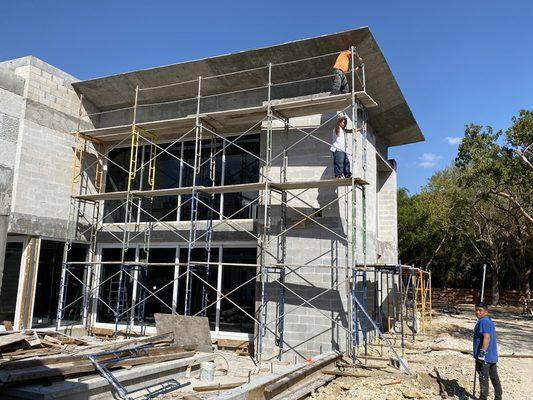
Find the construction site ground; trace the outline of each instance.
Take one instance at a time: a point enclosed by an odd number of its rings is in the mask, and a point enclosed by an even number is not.
[[[327,385],[318,389],[309,397],[315,400],[368,399],[379,400],[426,399],[473,399],[474,362],[471,355],[452,350],[441,350],[445,348],[469,351],[472,347],[472,332],[476,321],[471,304],[458,306],[459,314],[454,315],[439,313],[440,308],[435,308],[431,333],[417,335],[416,342],[408,342],[409,346],[405,355],[413,374],[409,376],[396,372],[389,368],[377,370],[368,370],[369,377],[339,377]],[[500,355],[533,355],[533,319],[520,314],[520,308],[496,307],[491,310],[491,315],[496,325]],[[523,400],[533,398],[533,358],[523,358],[501,357],[498,366],[499,375],[502,383],[504,398],[508,400]],[[369,346],[369,352],[373,356],[388,356],[387,352],[383,353],[380,346]],[[445,393],[441,396],[435,370],[439,372]],[[386,365],[375,361],[368,361],[368,365]],[[479,396],[479,382],[476,382],[476,395]],[[492,386],[488,398],[493,398]],[[358,367],[357,372],[365,371]]]

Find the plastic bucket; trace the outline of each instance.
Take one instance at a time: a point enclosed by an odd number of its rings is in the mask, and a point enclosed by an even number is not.
[[[201,362],[200,365],[200,380],[203,381],[214,381],[215,363],[213,362]]]

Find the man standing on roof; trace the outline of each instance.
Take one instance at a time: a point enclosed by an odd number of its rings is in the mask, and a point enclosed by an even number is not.
[[[351,58],[351,50],[346,50],[341,52],[340,52],[333,67],[333,83],[331,93],[333,95],[348,93],[350,90],[349,86],[348,81],[345,74],[349,71],[349,66]],[[363,60],[359,57],[357,57],[359,61]]]
[[[332,134],[332,145],[330,149],[333,154],[334,174],[336,179],[341,179],[344,175],[344,178],[351,178],[350,163],[346,151],[345,131],[347,123],[347,119],[344,115],[340,114]]]
[[[494,323],[488,315],[489,313],[488,307],[484,304],[477,304],[475,310],[475,314],[478,320],[474,329],[473,342],[473,355],[475,359],[476,366],[476,370],[479,376],[480,388],[480,400],[487,400],[489,389],[489,376],[494,389],[495,395],[495,400],[502,400],[502,389],[497,370],[498,355],[496,331]]]

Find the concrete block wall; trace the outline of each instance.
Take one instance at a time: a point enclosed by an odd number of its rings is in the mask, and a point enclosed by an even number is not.
[[[3,67],[0,62],[0,280],[3,275],[4,261],[12,199],[13,192],[12,188],[18,135],[20,127],[23,109],[23,97],[25,82],[23,79],[15,75],[13,71]]]
[[[377,175],[377,190],[378,230],[377,241],[379,262],[386,264],[396,264],[398,261],[398,242],[397,219],[397,174],[395,169],[383,168],[385,170],[380,170]],[[391,160],[390,165],[395,168],[395,162]]]
[[[285,262],[296,266],[287,268],[286,273],[284,338],[286,355],[290,360],[295,354],[303,357],[323,351],[334,350],[345,350],[350,340],[350,286],[346,268],[346,253],[351,261],[350,248],[345,240],[351,230],[352,197],[349,193],[347,205],[343,196],[348,188],[334,188],[314,189],[294,191],[301,199],[292,199],[289,191],[289,208],[287,214],[289,227],[303,218],[302,214],[308,215],[330,203],[328,207],[321,211],[314,219],[323,226],[308,220],[287,232]],[[332,154],[329,150],[335,118],[320,128],[313,134],[325,142],[307,138],[288,151],[287,181],[320,180],[333,178]],[[370,264],[378,262],[377,227],[377,181],[376,144],[379,140],[369,126],[367,134],[366,166],[363,170],[363,151],[361,134],[357,134],[356,140],[354,176],[363,178],[370,183],[366,187],[366,262]],[[286,136],[281,129],[273,132],[273,140],[271,180],[279,182],[282,160],[279,155],[284,146],[289,147],[304,137],[304,133],[291,128]],[[280,287],[276,280],[280,274],[272,272],[266,292],[267,302],[267,321],[276,321]],[[356,260],[358,264],[363,264],[363,208],[361,190],[356,191]],[[274,236],[280,232],[281,209],[279,195],[274,194],[271,211],[271,231]],[[302,127],[316,127],[329,120],[332,115],[322,115],[291,120],[291,125]],[[264,345],[266,354],[275,353],[275,323],[268,326]],[[278,241],[273,241],[273,245],[268,250],[266,263],[279,261]],[[262,135],[262,149],[264,158],[266,135]],[[350,133],[347,138],[349,144],[348,153],[352,153]],[[348,208],[348,224],[346,220],[346,204]],[[372,274],[366,278],[371,282]],[[304,302],[314,298],[309,304]]]
[[[17,76],[7,68],[3,68],[0,62],[0,172],[0,215],[8,215],[11,207],[12,185],[13,174],[18,135],[23,111],[23,96],[25,83],[23,79]]]
[[[77,130],[79,119],[79,99],[71,84],[77,80],[70,75],[32,56],[29,56],[0,63],[0,69],[7,71],[23,83],[19,124],[13,162],[14,167],[12,187],[11,213],[9,223],[9,231],[13,233],[42,236],[50,238],[64,239],[69,208],[70,185],[74,139],[71,133]],[[86,129],[93,126],[86,117],[82,119],[81,126]],[[86,104],[82,111],[84,113],[92,107]]]

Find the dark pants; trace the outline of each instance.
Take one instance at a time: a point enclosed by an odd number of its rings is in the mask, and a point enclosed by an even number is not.
[[[347,79],[345,75],[340,69],[334,67],[333,72],[334,76],[333,77],[333,82],[331,92],[332,95],[334,95],[342,93],[348,93],[350,90],[349,85]]]
[[[348,157],[345,152],[337,150],[337,151],[333,152],[334,173],[335,177],[340,177],[344,176],[346,179],[351,177],[350,167],[350,163]]]
[[[489,391],[489,377],[491,382],[494,389],[495,400],[502,400],[502,389],[497,370],[497,363],[487,363],[477,360],[476,361],[476,369],[479,376],[480,388],[480,393],[479,400],[487,400]]]

